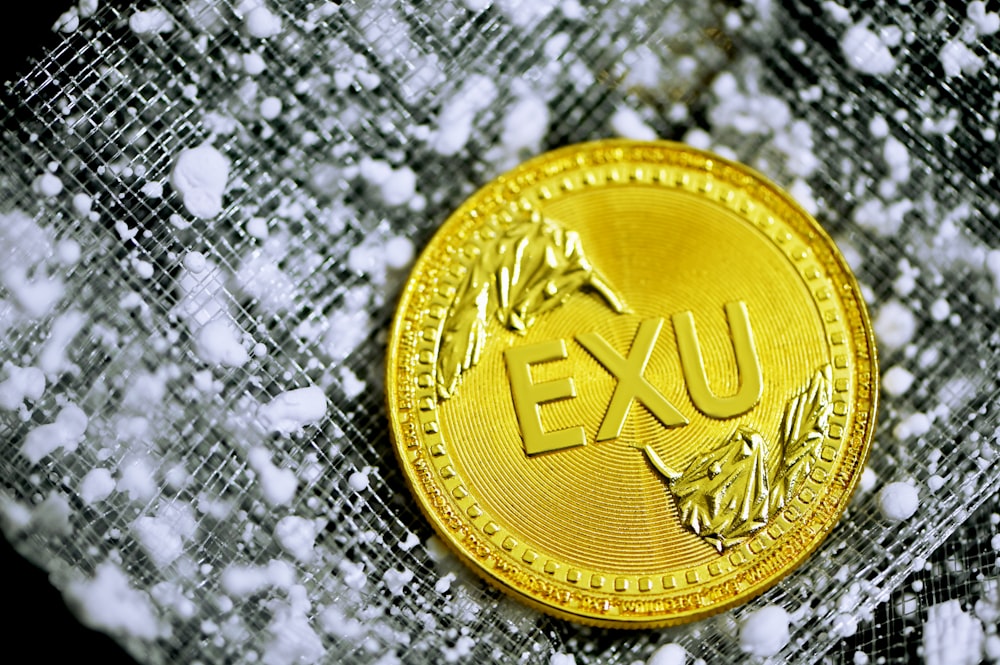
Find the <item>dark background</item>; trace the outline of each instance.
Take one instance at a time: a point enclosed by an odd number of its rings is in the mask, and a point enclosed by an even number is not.
[[[2,635],[5,639],[4,654],[20,653],[35,656],[31,660],[42,662],[71,662],[91,660],[109,665],[135,665],[135,663],[112,638],[84,627],[67,608],[60,593],[50,584],[47,574],[21,557],[6,539],[0,536],[0,568],[3,572],[5,604]],[[0,83],[13,80],[28,73],[36,60],[42,57],[46,49],[60,42],[60,35],[50,30],[60,14],[74,3],[65,1],[43,0],[22,5],[16,19],[7,20],[7,31],[0,41]],[[11,107],[11,99],[0,99],[0,109]]]
[[[50,29],[62,12],[73,4],[64,0],[44,0],[21,6],[17,19],[8,21],[6,33],[0,39],[0,81],[10,80],[18,73],[23,74],[29,71],[31,62],[40,57],[46,48],[59,42],[59,35]]]

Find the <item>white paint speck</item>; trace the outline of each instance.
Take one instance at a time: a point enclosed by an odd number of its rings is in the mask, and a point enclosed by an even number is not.
[[[81,18],[89,18],[95,14],[99,6],[100,0],[78,0],[77,7]]]
[[[9,362],[5,362],[3,368],[7,378],[0,383],[0,409],[11,410],[19,409],[24,406],[25,400],[35,401],[39,400],[44,392],[46,384],[44,372],[34,367],[19,367]]]
[[[194,274],[201,273],[206,267],[206,258],[201,252],[195,251],[190,251],[185,254],[183,262],[185,268]]]
[[[228,159],[215,148],[206,143],[196,147],[183,150],[179,153],[170,176],[170,183],[182,198],[185,207],[190,214],[200,219],[210,219],[216,217],[222,210],[222,197],[228,181],[230,164]]]
[[[873,323],[874,332],[879,343],[888,351],[899,349],[911,341],[917,329],[917,319],[911,310],[897,300],[889,300],[881,306]]]
[[[384,248],[386,265],[392,269],[398,270],[409,266],[413,259],[414,253],[414,249],[413,242],[408,238],[404,236],[392,236],[386,243]]]
[[[183,539],[168,520],[154,516],[144,515],[136,519],[132,526],[132,530],[143,549],[152,562],[159,568],[165,568],[175,561],[183,552]]]
[[[977,33],[981,36],[991,35],[996,33],[1000,28],[1000,16],[995,12],[986,12],[986,5],[987,3],[981,0],[974,0],[967,5],[967,16],[976,28]]]
[[[466,78],[458,92],[444,104],[438,118],[438,127],[429,138],[432,148],[441,155],[447,156],[456,154],[466,145],[472,132],[472,125],[475,115],[492,104],[497,97],[497,89],[493,81],[483,75],[474,75]]]
[[[697,149],[704,150],[708,150],[711,146],[712,142],[711,135],[702,129],[698,128],[693,128],[686,133],[683,138],[683,142]]]
[[[168,608],[185,621],[192,619],[197,614],[197,607],[194,602],[185,595],[181,585],[170,581],[162,581],[153,585],[149,590],[150,597],[162,608]]]
[[[523,91],[509,108],[504,118],[499,149],[504,153],[498,160],[503,166],[512,165],[532,153],[537,152],[543,139],[547,132],[550,119],[548,105],[541,97],[529,91]]]
[[[317,534],[315,522],[298,516],[291,515],[282,518],[275,526],[274,536],[280,547],[299,561],[303,563],[308,563],[313,559],[315,539]]]
[[[782,608],[775,605],[767,605],[746,615],[740,623],[739,638],[739,646],[743,652],[753,656],[769,657],[778,654],[790,639],[789,626],[789,614]]]
[[[392,171],[388,179],[382,183],[380,189],[383,200],[390,206],[398,206],[407,203],[414,195],[416,191],[416,176],[413,170],[406,165]]]
[[[950,307],[948,301],[943,298],[939,298],[932,303],[930,310],[931,317],[936,321],[941,322],[947,319],[951,313]]]
[[[91,214],[93,201],[92,197],[83,193],[76,193],[72,199],[72,206],[77,213],[82,216],[87,217]]]
[[[870,466],[866,466],[863,471],[858,486],[858,490],[862,493],[869,493],[877,486],[878,478],[875,472]]]
[[[323,343],[324,350],[333,362],[341,362],[370,336],[371,332],[371,321],[368,313],[362,308],[351,308],[337,309],[329,314],[328,322],[328,328],[324,336]]]
[[[880,115],[874,115],[869,122],[869,130],[873,138],[879,139],[883,139],[887,137],[889,133],[889,126],[884,116]]]
[[[917,490],[913,485],[905,482],[895,482],[885,485],[878,495],[879,508],[883,518],[891,522],[899,522],[910,518],[917,510],[919,503],[919,498]]]
[[[893,429],[893,435],[901,441],[925,435],[931,428],[932,422],[929,416],[922,412],[916,412],[901,419]]]
[[[896,365],[887,370],[883,375],[882,380],[882,387],[889,396],[897,397],[904,395],[914,383],[914,375],[902,366]]]
[[[893,136],[888,136],[885,142],[883,152],[883,156],[890,170],[890,179],[897,183],[904,183],[909,179],[911,171],[909,154],[908,150],[904,144]]]
[[[52,423],[37,426],[28,432],[22,445],[22,453],[32,464],[36,464],[47,456],[60,449],[66,452],[73,452],[82,440],[88,425],[88,418],[81,408],[72,403],[68,403],[60,411]]]
[[[48,198],[52,198],[60,194],[63,189],[63,183],[58,177],[51,173],[45,172],[38,176],[33,183],[33,188],[36,193]]]
[[[242,55],[242,63],[244,71],[251,76],[256,76],[262,73],[266,67],[265,62],[259,54],[251,52]]]
[[[71,7],[70,9],[61,14],[55,23],[52,27],[53,30],[66,34],[74,33],[79,28],[80,22],[80,15],[77,7]]]
[[[154,469],[149,459],[143,455],[133,455],[118,466],[119,477],[115,487],[117,491],[126,493],[131,500],[143,502],[148,501],[154,496],[159,489],[154,476]]]
[[[435,592],[442,595],[446,593],[450,590],[452,582],[456,579],[456,575],[450,572],[439,578],[435,583]]]
[[[651,141],[657,138],[656,132],[650,127],[634,109],[626,106],[620,106],[611,117],[610,121],[612,129],[617,136],[637,140]]]
[[[851,67],[863,73],[873,75],[886,75],[895,71],[897,65],[894,57],[880,35],[869,29],[866,22],[861,22],[848,29],[841,40],[841,51],[847,62]]]
[[[162,183],[153,181],[151,182],[146,182],[140,189],[141,193],[147,197],[153,199],[158,199],[162,197],[164,189]]]
[[[279,394],[269,402],[261,406],[258,411],[258,420],[266,431],[286,434],[297,431],[320,420],[325,416],[328,403],[325,395],[321,388],[313,386],[290,390]]]
[[[411,532],[407,532],[406,538],[399,543],[399,548],[404,551],[408,551],[412,549],[420,543],[419,539],[415,533]]]
[[[88,471],[80,482],[78,492],[82,501],[89,506],[102,501],[107,498],[115,488],[115,482],[109,470],[101,467],[95,467]]]
[[[278,97],[272,96],[268,96],[261,101],[259,109],[262,117],[267,120],[273,120],[277,118],[281,115],[282,107],[282,102]]]
[[[73,533],[73,527],[70,519],[73,511],[65,497],[53,491],[47,496],[43,502],[33,509],[31,519],[31,526],[40,532],[57,537],[70,537]]]
[[[1000,662],[1000,637],[994,633],[986,635],[983,648],[983,652],[987,660],[992,663]]]
[[[262,5],[251,10],[245,18],[245,24],[247,31],[251,36],[262,39],[266,39],[277,35],[281,32],[282,26],[281,19],[269,9]]]
[[[361,492],[368,488],[370,483],[369,478],[366,472],[362,470],[353,472],[348,478],[348,485],[356,492]]]
[[[132,262],[132,266],[138,276],[142,279],[150,279],[154,274],[154,267],[150,262],[139,259],[134,259]]]
[[[249,355],[241,342],[241,336],[234,323],[225,319],[217,319],[206,324],[198,330],[195,341],[195,350],[199,357],[207,364],[229,367],[238,367],[244,365],[249,359]]]
[[[290,504],[295,495],[298,482],[293,471],[289,469],[279,468],[272,463],[270,454],[266,448],[259,446],[251,449],[248,454],[248,463],[256,473],[265,501],[272,506]]]
[[[965,75],[977,75],[985,65],[985,61],[964,43],[958,39],[954,39],[945,43],[940,52],[939,56],[942,67],[947,78],[953,78]]]
[[[152,8],[152,9],[134,12],[129,19],[129,28],[136,34],[142,36],[167,33],[171,32],[174,28],[174,22],[172,16],[166,11],[160,8]]]
[[[416,188],[416,175],[410,167],[406,166],[394,168],[387,162],[364,157],[358,164],[358,173],[371,185],[378,188],[381,197],[386,204],[393,206],[405,205],[415,194]]]
[[[834,617],[831,627],[831,632],[839,637],[844,638],[853,636],[857,631],[857,618],[853,615],[845,612],[841,612]]]
[[[348,367],[342,366],[339,372],[341,388],[345,395],[349,399],[355,399],[363,393],[366,387],[365,382],[359,379],[355,373]]]
[[[819,206],[814,197],[812,189],[808,183],[803,179],[797,177],[788,188],[789,193],[810,215],[817,215],[819,211]]]
[[[9,538],[26,530],[30,527],[32,516],[32,510],[27,506],[10,498],[4,494],[0,492],[0,527],[5,535]]]
[[[322,630],[326,633],[344,640],[356,641],[366,633],[366,627],[361,622],[345,614],[343,609],[335,605],[329,605],[322,610],[319,615],[319,620]]]
[[[64,239],[57,244],[56,251],[56,255],[60,263],[65,266],[70,266],[74,265],[79,261],[82,251],[79,243],[72,239]]]
[[[267,220],[261,217],[252,217],[247,222],[245,227],[248,234],[257,239],[265,239],[269,236]]]
[[[646,661],[646,665],[685,665],[687,658],[687,652],[681,645],[674,643],[668,643],[661,646],[654,651]]]
[[[822,7],[829,17],[835,22],[843,24],[847,24],[851,23],[851,18],[850,11],[844,7],[834,2],[827,0],[822,3]]]
[[[340,576],[345,585],[352,589],[359,591],[367,585],[367,576],[364,571],[365,567],[363,563],[355,563],[347,559],[343,559],[337,565]]]
[[[244,597],[271,587],[286,589],[292,586],[295,582],[295,571],[291,564],[286,561],[278,560],[271,560],[267,565],[259,566],[251,566],[234,564],[224,569],[220,575],[220,585],[226,593],[233,596]]]
[[[397,596],[401,595],[406,587],[413,579],[413,571],[408,568],[399,569],[393,568],[389,568],[382,577],[382,581],[385,585],[386,590],[393,596]]]
[[[981,662],[984,638],[983,625],[974,617],[963,611],[959,600],[954,599],[928,607],[927,619],[923,627],[923,653],[925,665],[975,665]]]
[[[74,309],[70,309],[60,315],[53,321],[49,336],[42,348],[38,358],[38,366],[50,379],[58,377],[62,373],[75,369],[75,367],[67,357],[70,344],[83,327],[86,321],[82,313]]]
[[[66,586],[63,593],[67,604],[74,609],[79,619],[89,627],[116,635],[123,635],[152,641],[161,634],[156,612],[147,594],[131,587],[128,576],[113,562],[109,560],[98,565],[93,578],[73,581]]]
[[[875,198],[864,201],[856,207],[852,215],[854,220],[858,225],[875,232],[882,236],[893,236],[899,231],[906,215],[914,208],[914,203],[908,199],[902,199],[886,205],[882,200]]]
[[[65,290],[61,277],[50,273],[45,264],[50,261],[54,250],[54,235],[48,228],[38,224],[24,212],[16,209],[9,213],[0,215],[0,286],[8,291],[20,310],[32,318],[39,318],[48,315],[62,298]]]
[[[310,624],[304,608],[292,605],[278,608],[267,628],[270,639],[265,645],[260,660],[263,665],[298,665],[302,663],[315,663],[327,661],[326,651],[320,638]]]

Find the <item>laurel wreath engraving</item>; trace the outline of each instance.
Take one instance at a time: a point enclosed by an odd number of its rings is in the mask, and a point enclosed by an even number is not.
[[[509,330],[524,334],[539,315],[559,307],[573,294],[583,289],[589,289],[600,295],[611,309],[618,313],[626,311],[624,303],[586,258],[579,235],[534,210],[516,218],[492,237],[477,236],[473,249],[478,255],[458,286],[452,303],[444,320],[436,369],[437,398],[442,402],[453,396],[465,373],[477,364],[488,335],[488,321],[494,318]]]
[[[771,445],[761,433],[749,427],[740,427],[708,452],[691,457],[682,473],[666,465],[651,446],[645,445],[642,449],[653,467],[666,478],[668,486],[675,499],[684,526],[710,543],[720,552],[743,542],[766,525],[796,494],[816,463],[829,428],[829,417],[832,412],[832,382],[830,365],[825,365],[816,372],[807,386],[793,396],[786,405],[775,445]]]

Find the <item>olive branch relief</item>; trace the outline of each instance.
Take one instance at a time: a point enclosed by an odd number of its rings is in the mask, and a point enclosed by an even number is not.
[[[478,256],[462,278],[444,320],[436,368],[436,387],[439,401],[447,400],[454,395],[464,375],[478,363],[488,335],[488,322],[494,318],[508,330],[524,334],[540,315],[561,306],[575,293],[584,290],[596,292],[617,314],[626,311],[625,303],[593,267],[585,255],[579,235],[536,211],[524,212],[494,234],[478,234],[472,242]]]
[[[795,394],[785,406],[777,439],[770,443],[761,433],[750,427],[740,427],[709,451],[692,457],[681,472],[668,467],[649,444],[642,448],[651,465],[664,477],[675,499],[684,526],[714,546],[719,552],[739,544],[764,527],[798,492],[819,458],[829,427],[829,418],[832,412],[832,387],[831,366],[825,365],[814,374],[807,386]]]

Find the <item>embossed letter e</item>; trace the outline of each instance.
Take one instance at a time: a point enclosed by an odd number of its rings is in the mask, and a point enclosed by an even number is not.
[[[549,432],[543,431],[538,407],[544,403],[576,397],[575,383],[571,377],[533,384],[530,371],[531,364],[561,360],[568,356],[564,340],[560,339],[530,345],[507,348],[505,355],[516,415],[520,424],[526,454],[530,455],[585,445],[586,437],[584,427],[575,427]]]

